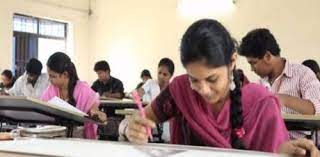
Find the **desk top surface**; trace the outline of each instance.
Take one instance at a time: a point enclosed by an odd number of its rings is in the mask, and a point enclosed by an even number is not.
[[[35,156],[68,156],[79,157],[98,156],[111,155],[116,157],[119,156],[124,157],[128,156],[151,157],[160,157],[164,156],[171,157],[188,157],[201,156],[224,157],[236,156],[239,157],[249,157],[253,156],[264,157],[274,157],[279,155],[275,154],[251,151],[246,151],[227,149],[222,149],[206,147],[181,146],[177,145],[161,144],[135,145],[127,143],[117,142],[95,141],[90,140],[74,139],[53,139],[49,140],[39,139],[20,139],[12,141],[1,141],[0,149],[0,153],[5,152],[13,152],[22,154],[25,153],[32,154]]]
[[[292,121],[296,120],[303,121],[303,120],[308,121],[319,121],[320,123],[320,115],[309,115],[293,114],[282,114],[283,118],[286,120],[292,120]]]
[[[135,104],[135,102],[133,100],[129,99],[121,99],[123,100],[119,99],[115,99],[111,100],[105,99],[100,99],[100,102],[103,103],[110,103],[125,104]]]
[[[0,96],[0,105],[2,108],[9,107],[7,108],[14,107],[18,109],[21,108],[31,109],[29,108],[44,110],[51,110],[57,112],[65,112],[65,113],[79,116],[83,117],[83,115],[76,112],[72,110],[65,108],[63,108],[60,106],[36,99],[30,97],[18,96]]]
[[[0,96],[0,116],[15,121],[20,122],[24,121],[32,123],[32,122],[37,123],[42,123],[42,122],[55,124],[55,118],[57,118],[75,122],[81,124],[86,121],[95,122],[78,113],[68,109],[60,107],[56,105],[52,104],[39,100],[27,97],[19,96]]]
[[[111,107],[126,108],[137,108],[137,107],[136,103],[132,100],[130,99],[114,100],[109,100],[101,99],[100,102],[100,106],[103,107]],[[145,106],[149,103],[143,102],[143,105]]]

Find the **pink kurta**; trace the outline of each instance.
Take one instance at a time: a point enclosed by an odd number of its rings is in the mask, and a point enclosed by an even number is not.
[[[99,99],[99,95],[93,91],[90,87],[86,82],[79,81],[78,80],[74,90],[73,96],[76,102],[76,108],[86,113],[88,113],[94,104],[100,104]],[[84,133],[84,135],[86,139],[97,139],[97,125],[96,125],[92,123],[85,123],[84,128],[85,135]],[[56,96],[59,97],[59,88],[53,85],[49,85],[48,89],[45,91],[41,98],[41,100],[48,101],[54,97]]]
[[[231,121],[230,123],[231,100],[227,101],[221,111],[217,114],[213,114],[211,104],[206,103],[198,93],[190,88],[190,83],[187,75],[182,75],[177,77],[170,83],[168,88],[161,92],[159,96],[152,102],[152,108],[159,121],[162,122],[171,119],[171,142],[177,144],[200,145],[210,146],[224,148],[231,148]],[[269,152],[278,152],[280,145],[289,140],[288,132],[281,114],[278,99],[263,86],[249,83],[242,88],[242,97],[241,97],[244,121],[243,123],[243,127],[246,133],[242,139],[247,149]]]

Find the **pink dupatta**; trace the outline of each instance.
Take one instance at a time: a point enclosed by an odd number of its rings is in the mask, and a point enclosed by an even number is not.
[[[86,82],[79,81],[78,80],[74,90],[73,96],[76,102],[76,108],[86,113],[88,113],[94,104],[100,104],[99,97],[99,95],[93,91],[90,87]],[[84,126],[84,135],[86,139],[97,139],[97,130],[98,126],[96,124],[90,123],[85,123]],[[48,89],[45,91],[41,98],[41,100],[45,101],[49,101],[51,99],[56,96],[59,97],[60,93],[59,92],[59,88],[53,85],[49,85]]]
[[[277,152],[281,144],[289,139],[288,132],[284,123],[280,110],[280,106],[277,98],[268,91],[262,86],[255,84],[247,84],[242,89],[242,99],[244,122],[243,127],[246,133],[242,139],[247,149],[271,152]],[[174,79],[169,86],[170,92],[178,108],[191,130],[198,135],[203,143],[209,146],[224,148],[231,148],[231,130],[230,113],[231,101],[229,100],[226,102],[223,108],[218,115],[213,115],[210,104],[206,103],[198,93],[190,88],[190,83],[187,75],[183,75]],[[171,122],[171,142],[177,144],[185,144],[184,139],[189,137],[183,137],[183,126],[181,118],[174,118]]]

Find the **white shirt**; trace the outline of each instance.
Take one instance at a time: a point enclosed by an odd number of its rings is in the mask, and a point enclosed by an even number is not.
[[[153,99],[155,99],[158,95],[160,92],[160,88],[157,81],[150,79],[146,81],[142,87],[143,88],[145,93],[142,98],[144,102],[146,102],[151,103]]]
[[[34,86],[33,87],[31,83],[28,83],[27,78],[28,77],[27,74],[25,74],[19,77],[12,88],[7,92],[12,96],[25,96],[34,98],[39,99],[44,92],[47,88],[49,84],[49,78],[47,74],[43,73],[38,78]]]
[[[285,94],[302,99],[311,101],[313,103],[316,114],[320,114],[320,84],[314,73],[308,68],[300,64],[291,63],[288,61],[286,61],[285,66],[281,75],[276,78],[272,85],[268,82],[269,78],[267,77],[262,79],[261,83],[267,86],[271,91],[273,93]],[[290,131],[289,134],[291,139],[296,139],[304,137],[309,134],[309,132],[295,131]],[[292,109],[282,105],[281,108],[282,113],[293,114],[302,114]]]
[[[264,86],[271,92],[272,92],[271,85],[268,81],[268,78],[263,78],[259,80],[259,83]]]

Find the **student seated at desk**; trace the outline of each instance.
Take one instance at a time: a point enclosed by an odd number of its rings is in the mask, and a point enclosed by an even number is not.
[[[174,72],[174,64],[172,60],[168,58],[163,58],[159,61],[158,66],[158,70],[157,77],[158,85],[161,91],[167,87],[168,85],[169,84]],[[137,85],[136,89],[140,94],[141,98],[144,94],[145,93],[142,87],[143,87],[144,83],[151,79],[152,79],[150,72],[147,70],[143,70],[142,74],[141,72],[141,77],[143,81]],[[157,88],[156,86],[155,88]]]
[[[316,75],[319,81],[320,81],[320,69],[318,64],[315,60],[309,59],[310,60],[306,60],[301,63],[306,66],[312,70]]]
[[[267,29],[256,29],[249,32],[242,40],[240,47],[240,54],[246,58],[253,71],[262,78],[261,83],[267,86],[279,99],[281,104],[282,112],[290,114],[301,114],[312,115],[320,113],[320,83],[312,71],[308,68],[300,64],[291,63],[290,61],[280,56],[280,48],[273,34]],[[290,131],[290,138],[295,139],[303,137],[311,133],[299,131]]]
[[[42,65],[40,61],[34,58],[33,58],[31,59],[30,59],[26,66],[26,73],[19,77],[12,88],[8,91],[8,94],[14,96],[25,96],[34,98],[39,99],[43,93],[47,88],[49,84],[49,82],[48,75],[45,73],[41,73],[42,69]]]
[[[100,94],[100,96],[122,99],[124,96],[124,91],[123,84],[119,79],[115,78],[110,75],[110,69],[109,64],[105,61],[100,61],[95,64],[94,69],[98,76],[98,78],[93,84],[91,87],[92,89]]]
[[[144,102],[150,103],[153,99],[155,99],[158,94],[160,93],[160,89],[159,85],[157,81],[152,79],[152,77],[149,71],[150,70],[144,69],[141,73],[140,77],[142,80],[144,84],[143,83],[142,89],[144,90],[144,94],[142,98]]]
[[[75,66],[67,55],[61,52],[56,52],[48,59],[47,63],[47,67],[50,80],[51,84],[41,97],[41,100],[48,101],[54,97],[58,97],[62,99],[82,111],[86,113],[90,116],[99,120],[97,121],[106,122],[106,113],[100,112],[98,108],[100,104],[99,99],[99,95],[91,89],[89,85],[85,82],[79,80],[76,70]],[[97,139],[97,125],[90,123],[85,123],[84,128],[84,138],[91,139]]]
[[[157,74],[158,82],[159,86],[161,91],[165,89],[169,84],[172,77],[173,76],[175,67],[173,61],[171,59],[167,58],[163,58],[159,61],[158,66],[158,76]]]
[[[307,140],[302,140],[286,143],[289,139],[288,133],[280,112],[280,105],[276,97],[263,86],[256,84],[248,84],[241,87],[239,76],[234,71],[237,57],[235,45],[228,31],[219,22],[214,20],[205,19],[196,22],[190,26],[182,38],[181,47],[181,61],[187,72],[188,73],[177,77],[160,94],[149,106],[145,107],[146,118],[142,118],[141,114],[136,114],[127,120],[122,121],[119,131],[120,134],[125,136],[129,141],[137,143],[148,143],[148,136],[145,126],[155,128],[155,123],[161,123],[171,118],[175,118],[171,130],[171,143],[175,144],[179,144],[216,147],[225,148],[246,149],[269,152],[282,152],[300,154],[306,153],[300,149],[311,149],[314,154],[319,155],[315,146]]]
[[[160,89],[160,91],[166,88],[168,84],[169,84],[174,72],[174,64],[172,60],[168,58],[163,58],[159,61],[158,66],[158,71],[157,76],[158,80],[158,85]],[[142,87],[143,87],[144,83],[151,79],[152,79],[150,72],[147,70],[143,70],[141,74],[141,79],[142,77],[143,82],[141,82],[137,85],[136,89],[140,95],[142,97],[145,93],[145,92]],[[155,82],[154,80],[153,82]],[[156,86],[155,88],[157,88]]]
[[[15,78],[10,70],[4,70],[1,74],[1,80],[2,82],[0,84],[0,88],[2,88],[3,92],[8,93],[8,89],[9,91],[13,86],[15,82]]]
[[[158,66],[158,75],[157,75],[159,87],[162,92],[169,84],[172,77],[174,73],[174,69],[175,69],[174,63],[171,59],[167,58],[163,58],[159,61]],[[159,127],[162,127],[162,133],[161,137],[162,139],[165,143],[169,143],[170,141],[170,127],[169,122],[165,122]]]

